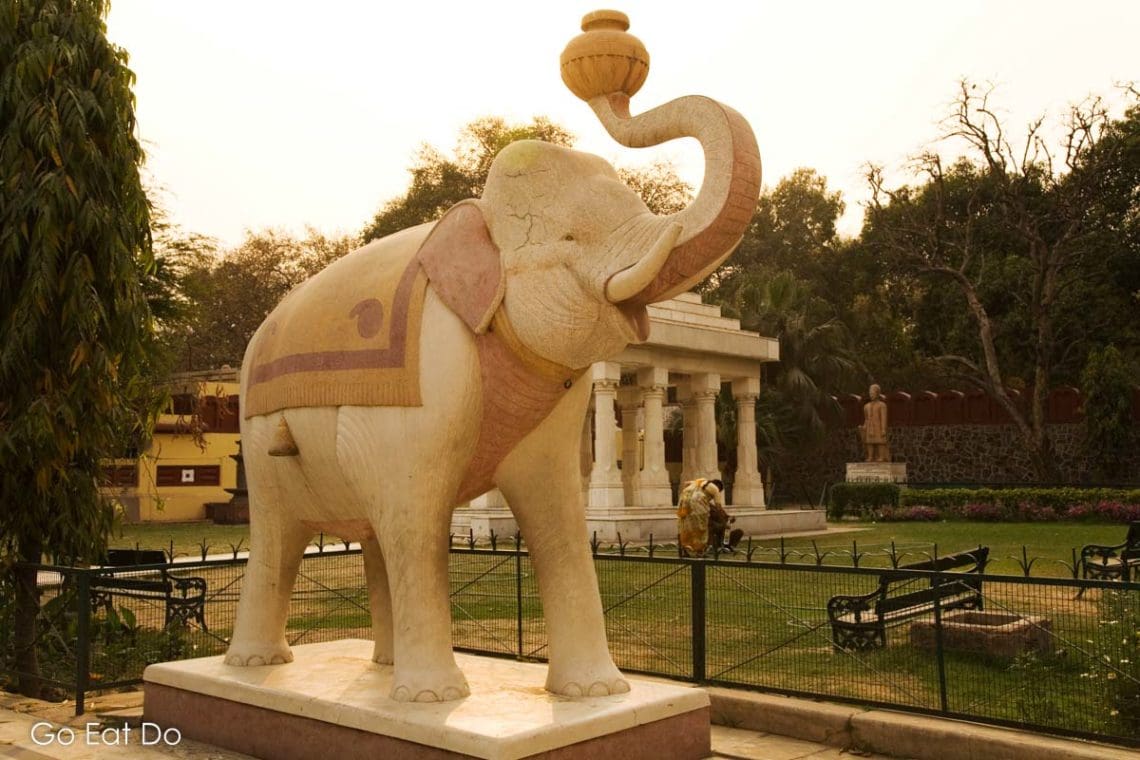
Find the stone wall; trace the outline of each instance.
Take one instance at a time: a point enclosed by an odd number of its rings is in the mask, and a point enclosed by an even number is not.
[[[1033,483],[1038,481],[1016,427],[1012,425],[924,425],[897,427],[890,430],[892,460],[907,463],[909,481],[917,483]],[[777,484],[778,491],[786,496],[802,493],[818,493],[827,483],[843,481],[846,462],[861,461],[863,457],[855,429],[849,427],[833,431],[818,452],[809,457],[780,463],[784,484]],[[1083,424],[1050,424],[1048,428],[1065,481],[1077,483],[1085,479],[1088,468],[1083,456]],[[1129,448],[1128,481],[1140,481],[1140,428],[1133,430],[1133,443]]]

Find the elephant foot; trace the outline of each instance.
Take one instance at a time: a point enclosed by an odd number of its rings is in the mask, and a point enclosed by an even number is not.
[[[372,656],[372,661],[377,664],[384,665],[392,665],[394,661],[391,649],[390,647],[382,648],[377,644]]]
[[[443,702],[461,699],[470,695],[470,689],[466,680],[461,671],[454,665],[449,668],[420,669],[413,672],[397,668],[390,694],[391,699],[402,702]]]
[[[224,662],[226,665],[242,667],[283,664],[292,662],[294,658],[290,648],[286,645],[267,646],[245,645],[233,643],[227,651]]]
[[[610,662],[607,666],[595,668],[558,669],[551,665],[546,682],[546,689],[555,694],[572,698],[606,696],[630,692],[630,684]]]

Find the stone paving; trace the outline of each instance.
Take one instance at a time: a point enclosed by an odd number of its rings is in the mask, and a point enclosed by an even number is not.
[[[788,737],[714,725],[712,729],[712,744],[715,758],[738,758],[742,760],[854,760],[858,758],[886,760],[886,756],[859,752],[855,750],[840,749],[817,743]]]
[[[160,742],[151,746],[142,746],[137,719],[142,701],[141,692],[105,695],[97,700],[92,712],[78,718],[73,715],[73,703],[51,703],[25,699],[9,695],[0,695],[0,758],[14,758],[18,760],[98,760],[105,757],[126,760],[248,760],[248,756],[184,739],[174,746],[165,746]],[[842,760],[846,758],[885,758],[880,755],[861,754],[787,737],[721,726],[712,726],[714,757],[747,760]],[[113,717],[101,721],[98,715],[135,715],[134,726],[128,731],[114,725],[120,722]],[[53,734],[65,741],[70,737],[69,731],[74,732],[74,742],[67,746],[49,739]],[[86,732],[91,723],[91,733]]]

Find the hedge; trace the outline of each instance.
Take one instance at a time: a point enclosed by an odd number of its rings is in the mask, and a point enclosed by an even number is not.
[[[831,485],[828,509],[828,516],[832,519],[840,519],[848,514],[862,515],[888,508],[899,507],[900,489],[895,483],[877,482],[844,482]]]
[[[1090,520],[1123,523],[1140,520],[1140,489],[1119,489],[1063,487],[1059,488],[957,489],[907,489],[902,491],[897,506],[877,509],[874,514],[876,518],[886,520],[932,519],[934,512],[942,519],[958,519],[976,521],[1029,521]]]
[[[901,494],[899,503],[903,506],[929,506],[944,511],[954,507],[962,507],[968,504],[993,504],[1008,508],[1015,508],[1021,504],[1026,503],[1041,507],[1050,507],[1061,513],[1074,505],[1104,502],[1118,502],[1128,504],[1140,504],[1140,489],[1122,489],[1062,487],[1058,488],[1040,488],[976,489],[954,488],[926,489],[907,489]]]

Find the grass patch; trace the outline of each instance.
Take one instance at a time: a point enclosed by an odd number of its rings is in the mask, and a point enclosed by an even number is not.
[[[826,601],[837,594],[863,594],[875,588],[875,574],[815,571],[814,550],[825,554],[827,564],[850,565],[853,541],[863,567],[886,566],[889,542],[918,560],[936,544],[943,553],[987,543],[995,560],[990,570],[1020,574],[1015,558],[1024,542],[1038,558],[1033,575],[1069,575],[1059,561],[1084,542],[1113,543],[1123,538],[1121,526],[1078,524],[953,523],[859,524],[860,530],[817,537],[786,540],[791,567],[746,566],[730,559],[706,566],[706,676],[715,681],[939,710],[939,666],[935,655],[910,643],[908,624],[889,627],[885,649],[845,653],[832,648]],[[1117,726],[1109,710],[1090,697],[1088,672],[1098,673],[1102,684],[1123,685],[1131,670],[1110,676],[1103,664],[1110,617],[1097,590],[1076,599],[1073,588],[1040,583],[988,582],[984,589],[986,610],[1049,618],[1053,648],[1039,657],[1014,660],[950,651],[945,652],[948,708],[954,712],[1066,729],[1128,736],[1135,728]],[[693,673],[692,570],[688,564],[631,561],[602,556],[595,562],[610,648],[620,668],[686,678]],[[501,654],[543,659],[548,656],[547,633],[533,568],[528,558],[459,553],[450,556],[452,634],[457,647]],[[289,640],[295,643],[370,637],[370,617],[360,554],[312,556],[303,562],[290,609]],[[210,632],[189,629],[180,639],[184,657],[220,654],[230,633],[244,566],[228,563],[191,571],[208,578],[207,616]],[[140,628],[134,641],[161,644],[162,606],[118,599],[115,608],[129,607]],[[105,680],[120,669],[142,668],[133,660],[115,661],[119,651],[103,644],[94,651],[93,669]],[[161,539],[178,527],[187,538],[235,528],[200,524],[143,526]],[[1138,658],[1112,650],[1114,661],[1129,662]],[[1131,692],[1121,691],[1120,704],[1130,705]]]
[[[1119,525],[1080,523],[1017,523],[955,522],[876,523],[842,523],[841,526],[859,528],[854,531],[817,536],[785,539],[784,548],[795,553],[788,561],[814,562],[817,549],[826,564],[851,565],[853,551],[860,553],[860,567],[887,567],[890,563],[888,552],[893,541],[903,563],[921,561],[931,554],[935,546],[942,555],[986,545],[990,548],[988,574],[1021,574],[1022,547],[1032,563],[1032,576],[1071,577],[1071,572],[1064,563],[1072,563],[1073,551],[1087,544],[1114,544],[1122,542],[1128,527]],[[780,547],[779,539],[753,539],[753,545],[773,549]],[[771,561],[775,553],[756,552],[753,559]]]
[[[172,546],[176,557],[201,558],[203,541],[209,554],[232,554],[232,546],[240,544],[242,551],[249,548],[249,525],[218,525],[207,521],[174,523],[142,523],[125,525],[110,538],[108,545],[113,548],[134,548],[170,551]]]
[[[1072,563],[1072,553],[1087,544],[1116,544],[1123,540],[1127,526],[1089,523],[1003,523],[953,521],[949,522],[877,523],[844,522],[831,526],[857,529],[809,537],[787,538],[783,545],[791,554],[787,561],[815,563],[817,550],[825,564],[851,565],[853,551],[860,555],[860,567],[886,567],[890,565],[889,552],[892,542],[905,563],[927,559],[936,547],[943,554],[970,549],[982,544],[990,547],[990,563],[986,571],[1001,574],[1021,574],[1022,546],[1033,563],[1031,574],[1052,577],[1072,577],[1064,563]],[[185,523],[155,523],[126,525],[110,542],[111,547],[170,550],[172,543],[176,556],[201,557],[203,541],[211,554],[229,554],[234,545],[249,549],[249,525],[217,525],[207,522]],[[755,538],[752,545],[763,548],[754,554],[755,561],[773,561],[780,543],[779,538]],[[504,572],[513,573],[513,567],[505,567]]]

